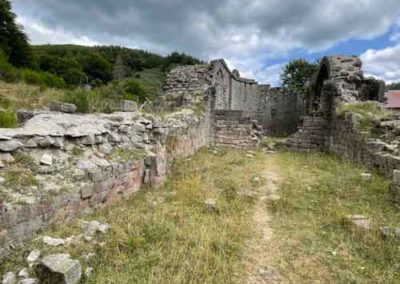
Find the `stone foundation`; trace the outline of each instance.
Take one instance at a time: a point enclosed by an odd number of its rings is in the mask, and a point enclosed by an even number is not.
[[[24,185],[19,188],[15,188],[3,180],[1,185],[0,208],[0,258],[5,256],[15,247],[31,239],[38,233],[46,229],[52,223],[65,222],[77,215],[91,212],[96,208],[127,198],[139,190],[142,185],[159,186],[165,179],[169,169],[169,164],[174,159],[194,154],[200,148],[207,145],[208,126],[206,127],[204,116],[197,117],[192,110],[183,110],[166,116],[162,119],[158,117],[139,113],[116,113],[109,115],[68,115],[48,112],[35,115],[34,119],[29,120],[26,125],[18,129],[0,130],[0,147],[3,152],[0,157],[5,166],[0,172],[3,177],[17,165],[5,162],[5,159],[17,159],[21,155],[32,158],[32,176],[38,182],[33,185]],[[44,154],[52,158],[52,165],[45,165],[40,162]],[[79,156],[74,156],[75,150],[79,149]]]

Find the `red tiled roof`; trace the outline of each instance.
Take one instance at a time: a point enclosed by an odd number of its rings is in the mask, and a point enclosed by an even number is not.
[[[398,91],[389,91],[385,93],[385,97],[387,98],[386,104],[385,104],[387,108],[400,108],[400,90]]]

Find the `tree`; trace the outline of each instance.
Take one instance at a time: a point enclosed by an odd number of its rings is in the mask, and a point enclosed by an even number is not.
[[[310,81],[317,68],[317,63],[310,63],[303,59],[297,59],[288,63],[285,67],[281,75],[282,87],[289,92],[300,95],[306,96],[308,91],[308,84]]]
[[[33,54],[26,35],[23,31],[21,26],[18,25],[15,20],[16,16],[12,11],[11,7],[11,3],[7,0],[0,0],[0,47],[6,55],[10,63],[15,66],[20,67],[28,67],[32,66],[33,62]]]
[[[84,59],[83,68],[84,73],[88,75],[90,81],[100,80],[103,83],[108,83],[112,78],[112,74],[113,68],[111,64],[100,55],[96,53],[92,53]]]

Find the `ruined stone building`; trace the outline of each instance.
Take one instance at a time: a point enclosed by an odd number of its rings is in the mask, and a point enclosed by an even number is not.
[[[305,108],[304,98],[299,97],[295,94],[288,94],[277,88],[272,88],[268,85],[259,84],[254,80],[241,77],[239,72],[236,70],[231,71],[227,66],[224,60],[215,60],[206,65],[184,66],[178,67],[172,70],[168,76],[165,88],[165,104],[169,107],[178,107],[183,105],[200,103],[205,96],[213,97],[216,102],[212,104],[221,116],[221,111],[235,111],[237,115],[252,120],[257,120],[266,132],[270,134],[284,134],[293,133],[296,129],[300,116],[304,114]]]

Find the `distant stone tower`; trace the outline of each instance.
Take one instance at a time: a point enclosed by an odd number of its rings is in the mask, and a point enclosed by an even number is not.
[[[116,80],[120,80],[126,78],[127,76],[126,68],[124,64],[123,59],[121,55],[118,55],[116,59],[116,61],[114,65],[113,78]]]

